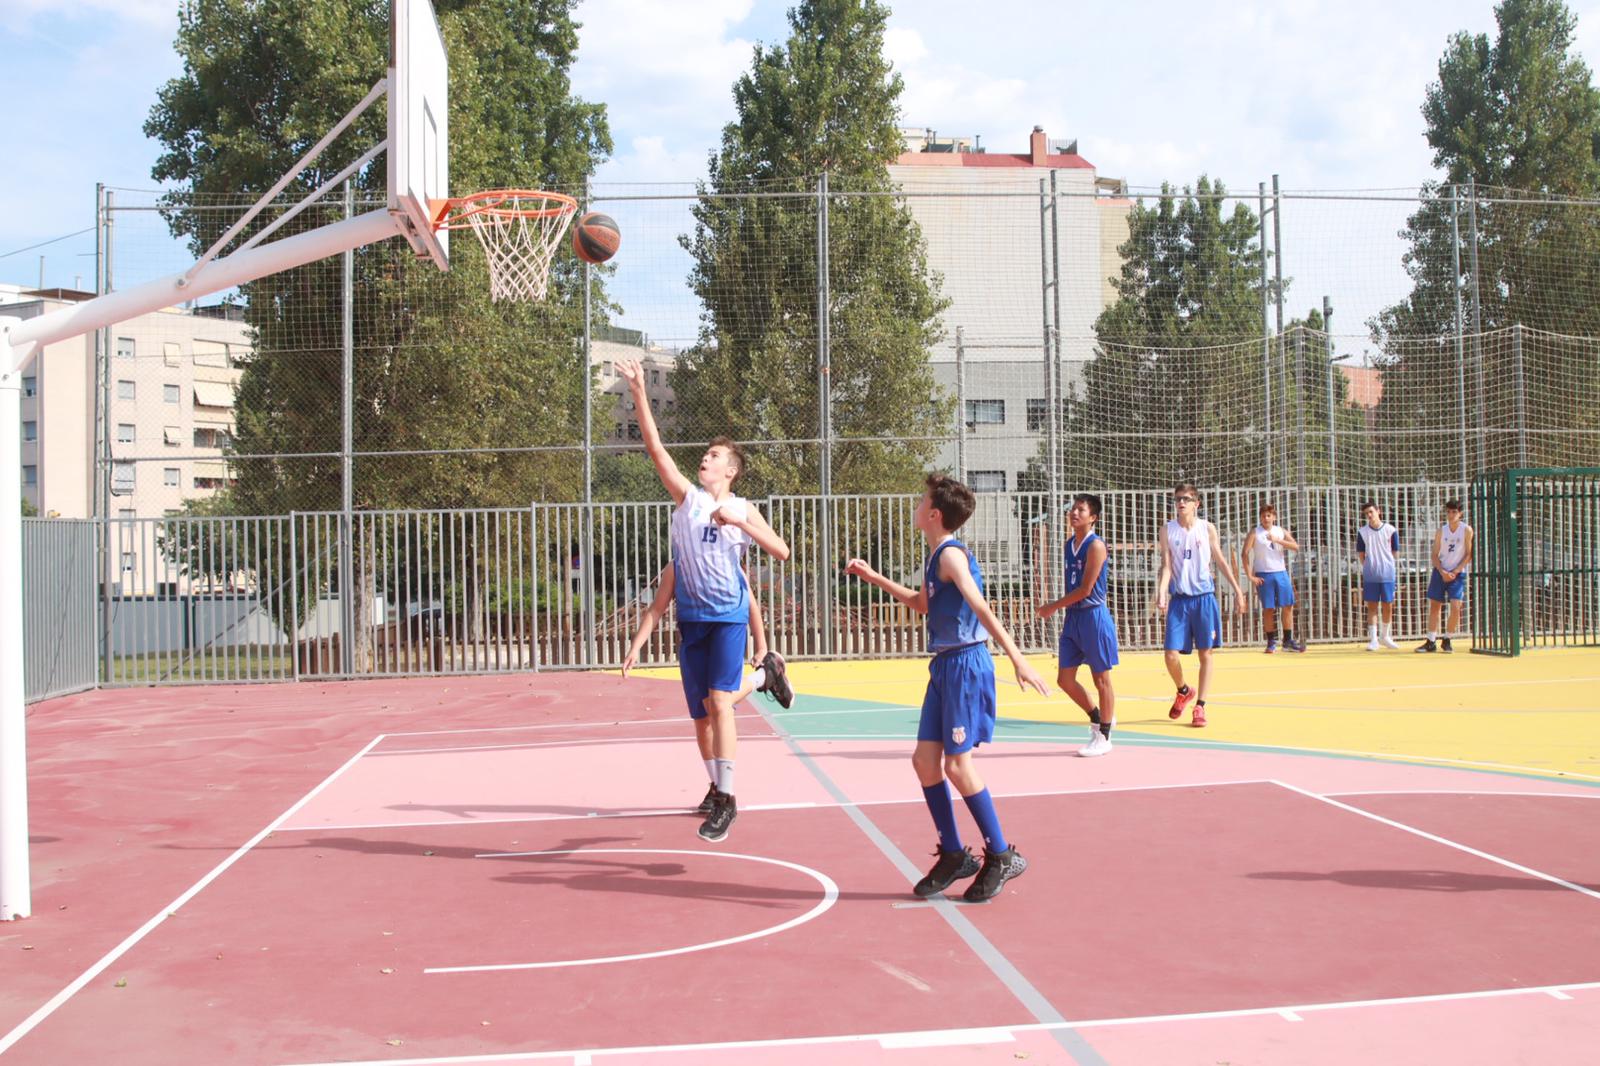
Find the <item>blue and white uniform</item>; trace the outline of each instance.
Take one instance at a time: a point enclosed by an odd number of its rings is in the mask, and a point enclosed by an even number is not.
[[[1362,557],[1363,601],[1368,602],[1394,602],[1397,568],[1396,557],[1399,548],[1398,533],[1394,526],[1386,522],[1375,528],[1364,521],[1357,529],[1358,551]]]
[[[1281,526],[1275,525],[1269,529],[1258,525],[1251,533],[1252,541],[1251,562],[1255,575],[1263,580],[1257,591],[1262,609],[1274,609],[1292,606],[1295,602],[1293,589],[1287,573],[1287,563],[1285,550],[1281,543],[1274,542],[1273,535],[1282,538],[1285,534]]]
[[[1196,649],[1206,650],[1221,646],[1221,617],[1211,572],[1211,522],[1197,518],[1188,530],[1176,519],[1169,520],[1164,527],[1165,545],[1172,569],[1164,644],[1165,650],[1187,654]]]
[[[1447,522],[1440,527],[1438,559],[1431,571],[1427,596],[1429,600],[1442,603],[1448,600],[1462,600],[1465,593],[1468,567],[1461,566],[1466,557],[1467,540],[1472,528],[1462,521],[1455,530],[1451,530]],[[1455,579],[1447,583],[1441,577],[1440,564],[1448,571],[1459,571]]]
[[[670,539],[676,580],[675,603],[681,640],[679,654],[682,682],[691,718],[705,718],[704,701],[711,691],[737,692],[742,677],[749,618],[749,592],[742,566],[744,552],[752,541],[745,531],[733,525],[719,525],[710,517],[719,507],[748,508],[747,502],[731,494],[718,501],[701,487],[691,487],[672,514]]]
[[[930,650],[934,653],[917,736],[918,741],[939,741],[947,755],[959,754],[992,740],[996,715],[996,686],[994,664],[987,647],[987,633],[958,587],[939,577],[939,561],[944,552],[954,549],[965,554],[968,569],[981,595],[984,586],[980,568],[964,544],[952,538],[938,545],[925,564],[924,589],[927,594],[927,621]]]
[[[1087,662],[1093,674],[1106,672],[1119,662],[1116,628],[1107,605],[1109,559],[1107,555],[1089,595],[1068,607],[1064,613],[1063,626],[1058,645],[1059,668],[1069,670]],[[1102,538],[1092,532],[1079,544],[1075,536],[1068,539],[1064,549],[1064,570],[1066,590],[1069,594],[1082,587],[1090,546]]]

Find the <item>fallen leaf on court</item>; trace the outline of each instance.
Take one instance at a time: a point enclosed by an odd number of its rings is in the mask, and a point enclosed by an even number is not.
[[[119,978],[114,984],[114,988],[123,988],[127,986],[127,982],[126,978]]]
[[[426,856],[431,856],[435,853],[431,850],[424,850],[423,855]]]
[[[487,1020],[480,1021],[480,1026],[490,1026],[491,1022]]]
[[[21,949],[25,951],[30,951],[34,949],[34,946],[30,944],[21,945]]]
[[[384,1042],[390,1046],[403,1046],[403,1040],[397,1039],[391,1039]]]
[[[395,934],[390,931],[383,931],[382,934],[384,936],[391,936]]]
[[[395,972],[394,968],[390,968],[386,967],[381,969],[379,973],[386,974],[391,974]]]

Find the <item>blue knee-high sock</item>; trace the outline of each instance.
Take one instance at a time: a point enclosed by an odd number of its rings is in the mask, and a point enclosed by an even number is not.
[[[1004,852],[1008,846],[1001,829],[988,788],[985,788],[977,793],[964,797],[965,802],[984,838],[986,849],[995,852]]]
[[[945,783],[942,779],[937,785],[923,787],[924,797],[939,835],[939,845],[941,849],[949,851],[959,850],[963,847],[955,820],[952,801]]]

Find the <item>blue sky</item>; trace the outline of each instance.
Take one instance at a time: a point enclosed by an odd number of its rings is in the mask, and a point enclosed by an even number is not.
[[[1489,0],[1276,0],[1272,3],[1129,0],[1112,15],[1101,3],[991,0],[980,7],[953,0],[905,0],[892,17],[886,48],[905,79],[902,121],[952,134],[979,134],[993,151],[1022,151],[1035,123],[1058,137],[1074,137],[1099,171],[1143,186],[1210,173],[1242,191],[1278,172],[1291,189],[1411,189],[1432,172],[1418,107],[1450,31],[1493,32]],[[177,0],[6,0],[7,16],[0,28],[0,98],[7,100],[8,166],[0,169],[0,254],[91,226],[95,182],[148,189],[156,148],[141,131],[158,86],[180,71],[174,51]],[[752,45],[783,39],[785,3],[760,0],[588,0],[578,10],[585,24],[574,80],[578,93],[607,103],[618,152],[598,180],[689,182],[703,175],[706,156],[732,112],[730,86],[749,63]],[[0,259],[0,281],[34,284],[44,254],[46,285],[91,284],[92,235]],[[1579,50],[1594,67],[1600,59],[1600,0],[1576,0]]]

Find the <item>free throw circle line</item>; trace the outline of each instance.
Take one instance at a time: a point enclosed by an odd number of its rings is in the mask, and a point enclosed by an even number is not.
[[[829,910],[838,899],[838,886],[826,875],[810,867],[779,859],[740,853],[688,849],[597,849],[587,848],[530,852],[483,854],[480,858],[502,858],[550,855],[628,854],[689,855],[736,859],[768,864],[800,872],[814,879],[822,888],[823,898],[806,913],[774,926],[733,937],[676,948],[624,955],[555,961],[424,968],[423,973],[430,974],[503,971],[586,966],[651,959],[703,951],[777,934],[810,921]]]

